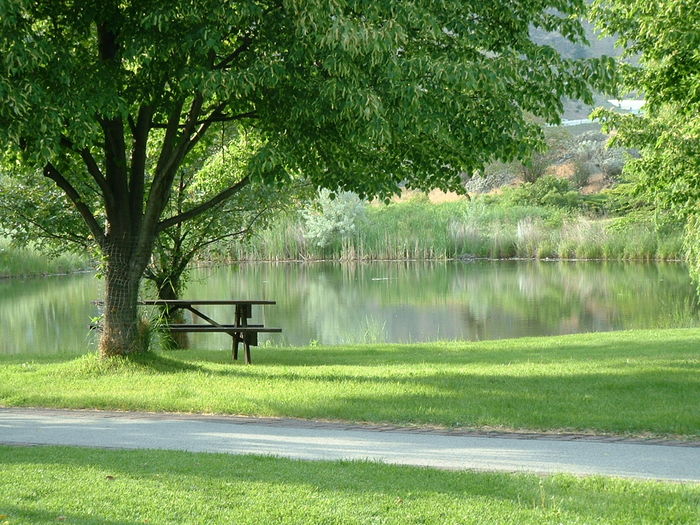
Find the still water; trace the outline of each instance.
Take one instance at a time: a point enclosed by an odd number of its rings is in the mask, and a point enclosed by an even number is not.
[[[258,307],[255,318],[268,326],[283,327],[283,333],[261,336],[261,344],[290,345],[431,341],[438,340],[475,340],[640,328],[699,326],[697,297],[684,265],[676,264],[580,262],[476,261],[428,263],[420,262],[247,264],[200,269],[193,274],[184,297],[195,299],[265,299],[278,301],[275,306]],[[65,352],[80,353],[95,342],[87,327],[98,311],[91,302],[100,296],[102,283],[90,273],[25,280],[0,280],[0,353]],[[189,334],[193,348],[230,348],[230,338],[222,334]],[[220,322],[232,322],[232,312],[225,307],[210,307],[205,311]]]

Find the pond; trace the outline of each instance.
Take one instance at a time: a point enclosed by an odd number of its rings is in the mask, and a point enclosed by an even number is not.
[[[689,327],[698,325],[698,302],[685,265],[595,262],[473,261],[453,262],[294,263],[267,263],[212,267],[195,271],[184,296],[194,299],[270,299],[278,303],[258,310],[257,318],[269,326],[283,327],[283,333],[261,336],[261,344],[288,345],[412,342],[443,340],[477,340],[641,328]],[[98,312],[91,302],[100,296],[102,283],[90,273],[32,279],[0,281],[0,353],[27,353],[82,352],[95,346],[95,336],[86,329]],[[193,348],[230,348],[230,338],[222,334],[190,334]],[[224,307],[212,307],[206,311],[223,320],[231,313]]]

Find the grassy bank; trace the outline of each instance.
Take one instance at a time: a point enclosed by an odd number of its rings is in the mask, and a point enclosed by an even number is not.
[[[551,523],[641,524],[646,523],[697,523],[700,518],[700,487],[695,485],[612,479],[597,477],[581,478],[565,475],[548,477],[444,471],[366,463],[336,462],[304,462],[281,459],[165,451],[120,451],[54,447],[0,447],[0,462],[4,466],[0,484],[0,522],[14,525],[64,522],[84,524],[127,523],[304,523],[420,523],[425,524],[468,523],[534,524]]]
[[[76,358],[3,356],[0,405],[221,413],[381,422],[414,425],[441,425],[450,427],[585,431],[639,435],[700,436],[700,357],[697,350],[700,329],[618,332],[466,343],[289,348],[259,348],[254,351],[255,366],[233,365],[227,352],[185,351],[151,355],[134,360],[100,361],[93,355]]]
[[[326,246],[319,246],[308,235],[308,229],[301,214],[281,218],[267,231],[259,232],[248,245],[231,247],[230,258],[238,260],[401,259],[439,259],[469,256],[474,257],[505,258],[516,257],[545,259],[549,258],[628,260],[665,260],[682,258],[682,227],[674,226],[661,228],[650,219],[641,217],[596,218],[575,210],[483,200],[450,202],[436,204],[419,199],[387,205],[367,206],[365,216],[356,221],[354,234],[343,236],[337,235]]]
[[[93,262],[87,257],[71,253],[67,253],[55,258],[50,258],[36,250],[29,248],[17,248],[12,246],[8,240],[0,238],[0,278],[9,277],[17,277],[68,273],[93,268]]]

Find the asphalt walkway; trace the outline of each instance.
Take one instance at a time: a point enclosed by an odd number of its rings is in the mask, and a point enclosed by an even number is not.
[[[132,449],[138,448],[267,455],[308,460],[360,459],[450,469],[467,469],[489,471],[552,473],[565,472],[582,475],[598,474],[625,477],[700,482],[700,446],[696,443],[692,445],[601,441],[594,438],[559,439],[555,436],[540,436],[535,439],[503,435],[497,437],[453,434],[422,429],[398,429],[390,427],[349,425],[260,418],[65,410],[0,408],[0,444],[63,445]]]

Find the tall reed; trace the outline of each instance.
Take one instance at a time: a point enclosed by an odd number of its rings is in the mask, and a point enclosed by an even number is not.
[[[82,270],[91,269],[94,265],[93,261],[88,257],[69,252],[54,258],[49,257],[30,247],[20,248],[12,246],[9,240],[0,237],[0,277],[17,277],[41,275],[69,273]]]
[[[639,260],[666,260],[682,258],[682,227],[661,233],[650,221],[591,218],[552,208],[532,206],[502,206],[475,201],[464,201],[435,204],[419,199],[406,202],[369,206],[364,220],[356,226],[355,234],[336,239],[325,247],[318,246],[305,237],[305,227],[302,217],[293,215],[282,217],[268,230],[257,234],[248,245],[233,245],[229,253],[232,260],[350,260],[478,258],[536,258]]]

